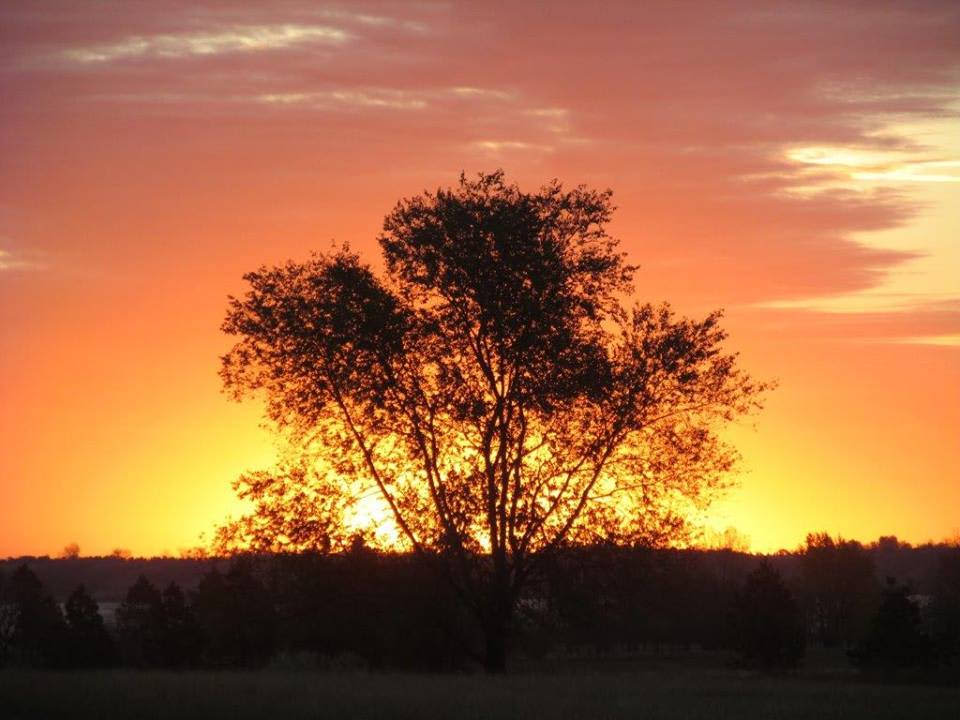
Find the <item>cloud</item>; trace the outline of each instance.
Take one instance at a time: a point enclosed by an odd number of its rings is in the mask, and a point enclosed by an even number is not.
[[[909,163],[904,166],[879,170],[856,172],[851,174],[852,179],[861,180],[882,181],[895,183],[900,182],[944,182],[951,183],[960,182],[960,173],[951,174],[926,172],[925,168],[929,167],[930,163]]]
[[[175,34],[135,35],[116,42],[64,50],[63,55],[66,59],[81,63],[101,63],[145,57],[170,58],[181,58],[189,56],[204,56],[240,52],[250,52],[288,48],[295,45],[314,43],[341,45],[350,40],[350,35],[344,30],[330,26],[283,24],[282,25],[240,26],[220,30]]]
[[[897,338],[895,341],[900,343],[907,344],[929,345],[947,347],[960,347],[960,333],[954,333],[956,334]]]
[[[956,42],[960,5],[942,0],[922,0],[901,9],[885,3],[855,2],[841,14],[820,3],[790,0],[767,9],[735,0],[705,4],[612,2],[599,14],[572,0],[554,2],[548,15],[522,2],[501,13],[482,3],[378,2],[327,7],[301,0],[284,0],[268,8],[172,0],[171,7],[140,6],[118,18],[101,5],[79,12],[63,4],[64,22],[52,25],[39,10],[0,8],[4,26],[14,27],[0,59],[73,54],[67,73],[62,63],[6,74],[8,127],[28,126],[37,111],[111,131],[120,116],[134,154],[160,139],[180,168],[203,156],[258,169],[260,177],[305,177],[317,156],[335,173],[400,183],[404,177],[501,165],[525,184],[555,176],[615,189],[618,207],[615,230],[643,267],[639,280],[650,297],[684,296],[694,305],[766,306],[768,312],[913,313],[928,291],[960,296],[946,276],[934,283],[929,273],[957,262],[935,226],[904,236],[959,186],[956,91],[960,68]],[[893,307],[888,299],[896,294],[910,299]]]
[[[960,182],[960,160],[923,159],[923,153],[913,149],[905,149],[898,151],[885,151],[877,149],[863,149],[855,147],[799,147],[786,151],[786,158],[802,165],[825,166],[834,171],[834,185],[839,178],[849,181],[880,181],[888,183],[913,182]]]
[[[490,99],[506,101],[514,99],[516,96],[514,92],[491,88],[461,86],[450,88],[450,93],[456,96],[466,98],[473,98]]]
[[[570,113],[569,109],[565,108],[534,108],[524,111],[524,114],[533,117],[548,118],[552,118],[556,119],[569,117]]]
[[[471,145],[475,148],[493,153],[501,153],[509,151],[532,151],[549,153],[554,152],[555,148],[548,145],[536,144],[523,141],[513,140],[476,140]]]
[[[39,262],[33,259],[26,258],[21,255],[0,248],[0,271],[31,270],[38,270],[46,268],[45,264]]]
[[[862,306],[851,312],[819,307],[806,307],[801,310],[789,305],[761,308],[737,308],[730,313],[740,316],[740,321],[751,327],[788,336],[796,340],[830,341],[834,342],[901,345],[908,344],[945,346],[950,347],[957,345],[960,338],[960,301],[931,298],[925,300],[914,297],[891,298],[888,305]]]
[[[344,88],[332,90],[305,92],[272,93],[255,96],[254,101],[271,105],[304,105],[317,109],[326,109],[351,107],[358,108],[384,108],[402,110],[419,110],[427,107],[427,100],[402,90],[375,88],[377,89],[355,89]]]

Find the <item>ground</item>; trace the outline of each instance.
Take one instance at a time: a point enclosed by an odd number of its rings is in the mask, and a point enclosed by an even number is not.
[[[547,670],[530,668],[507,676],[336,673],[307,670],[265,670],[253,672],[161,672],[105,671],[59,673],[0,670],[0,716],[12,720],[56,719],[173,718],[183,719],[324,718],[456,718],[460,719],[633,718],[667,719],[814,718],[818,720],[960,718],[960,688],[916,685],[887,685],[865,682],[847,673],[805,673],[789,676],[772,677],[731,669],[662,662],[658,666],[578,664]]]

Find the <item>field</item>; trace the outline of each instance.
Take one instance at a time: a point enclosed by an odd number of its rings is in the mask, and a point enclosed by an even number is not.
[[[939,718],[954,720],[960,716],[960,688],[869,684],[848,677],[806,676],[772,678],[730,670],[662,668],[589,671],[522,672],[504,677],[468,675],[339,674],[308,671],[211,672],[157,672],[105,671],[82,673],[50,673],[7,670],[0,672],[0,715],[7,720],[43,718],[178,718],[229,719],[278,718],[461,718],[468,719],[627,718],[723,720],[729,718],[830,719]]]

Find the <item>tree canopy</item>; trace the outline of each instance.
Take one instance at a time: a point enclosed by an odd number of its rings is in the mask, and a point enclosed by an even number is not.
[[[329,548],[345,541],[345,518],[361,497],[377,496],[401,544],[434,563],[478,616],[487,634],[489,667],[501,666],[507,627],[524,586],[543,559],[570,543],[662,544],[683,537],[689,510],[702,507],[725,486],[737,454],[717,437],[718,424],[755,409],[766,386],[750,378],[724,350],[719,311],[699,320],[679,319],[667,304],[626,306],[635,270],[605,229],[613,211],[610,192],[552,183],[526,194],[497,172],[461,178],[458,186],[401,200],[387,216],[379,240],[386,271],[380,276],[348,248],[244,275],[251,289],[241,298],[231,298],[223,330],[238,340],[222,361],[223,386],[237,398],[261,390],[269,417],[303,449],[306,460],[275,472],[242,476],[236,489],[256,505],[254,514],[227,528],[220,538],[264,549]]]

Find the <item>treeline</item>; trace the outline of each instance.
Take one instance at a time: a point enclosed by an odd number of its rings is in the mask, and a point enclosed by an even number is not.
[[[411,556],[378,553],[358,545],[349,553],[238,557],[230,559],[140,561],[117,558],[21,561],[0,566],[0,664],[57,668],[112,666],[179,668],[202,667],[257,667],[269,663],[324,663],[350,667],[454,670],[472,667],[482,639],[474,620],[444,581]],[[839,648],[861,669],[885,673],[949,673],[960,661],[960,548],[945,545],[911,548],[889,537],[869,546],[820,534],[809,536],[803,550],[764,557],[729,551],[628,549],[602,546],[567,550],[547,566],[520,602],[512,649],[514,658],[575,655],[620,656],[673,648],[730,650],[743,665],[775,669],[796,667],[809,644]],[[116,586],[115,576],[91,573],[97,584],[85,584],[79,571],[113,565],[129,583],[123,593],[105,595],[104,588]],[[114,612],[102,612],[95,599],[116,599]],[[67,578],[76,585],[64,592]]]
[[[592,547],[563,556],[546,574],[550,640],[575,648],[589,648],[599,655],[676,646],[735,651],[740,664],[767,669],[789,669],[801,665],[807,646],[834,648],[844,653],[852,664],[864,671],[920,677],[960,670],[960,547],[947,545],[912,548],[887,537],[870,546],[812,533],[801,551],[765,557],[722,551],[711,552],[630,550]],[[893,568],[903,573],[898,578],[889,573]]]
[[[225,569],[227,564],[226,560],[213,558],[179,558],[171,557],[135,558],[118,554],[101,556],[55,558],[47,556],[24,556],[0,561],[0,572],[8,575],[22,564],[27,564],[43,583],[49,594],[62,603],[78,585],[83,584],[98,601],[112,603],[122,601],[127,591],[140,575],[144,575],[157,585],[165,587],[172,582],[184,588],[194,588],[205,573],[213,566]]]

